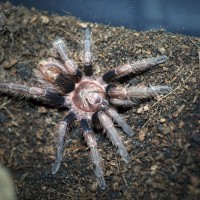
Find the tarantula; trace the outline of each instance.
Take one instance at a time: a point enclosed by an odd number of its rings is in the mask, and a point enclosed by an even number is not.
[[[100,156],[98,151],[95,136],[92,128],[100,125],[106,133],[113,145],[117,147],[117,151],[124,162],[128,163],[130,159],[126,149],[118,133],[115,128],[116,123],[129,137],[135,135],[131,128],[116,111],[114,107],[124,106],[129,107],[138,104],[138,100],[156,96],[160,94],[166,94],[172,89],[167,86],[158,86],[144,87],[138,86],[122,87],[110,83],[112,79],[120,77],[129,74],[136,74],[147,70],[153,66],[164,62],[167,60],[167,56],[163,55],[135,62],[127,63],[120,66],[107,72],[101,77],[95,77],[93,74],[93,58],[91,48],[91,28],[87,27],[84,30],[84,49],[82,59],[83,64],[84,62],[84,73],[78,69],[76,62],[70,58],[65,42],[61,38],[57,38],[53,43],[53,52],[56,54],[57,58],[50,58],[39,62],[39,66],[35,73],[39,86],[40,87],[33,87],[12,83],[0,82],[0,90],[4,92],[10,92],[14,94],[21,94],[30,97],[47,100],[61,106],[63,106],[69,109],[69,114],[59,123],[56,157],[55,162],[52,168],[52,173],[55,174],[58,170],[61,163],[64,146],[64,137],[76,119],[80,122],[80,126],[85,140],[91,152],[91,159],[95,168],[95,174],[98,184],[101,189],[105,189],[106,185]]]

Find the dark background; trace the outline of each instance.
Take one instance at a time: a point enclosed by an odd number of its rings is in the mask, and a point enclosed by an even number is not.
[[[123,26],[127,28],[139,30],[144,30],[164,28],[167,31],[175,33],[180,33],[188,35],[196,36],[200,36],[200,0],[132,0],[9,0],[15,5],[23,5],[27,7],[34,7],[40,10],[50,11],[48,13],[57,13],[61,15],[65,15],[69,14],[77,17],[85,21],[96,22],[114,26]],[[0,1],[5,2],[4,0],[0,0]]]

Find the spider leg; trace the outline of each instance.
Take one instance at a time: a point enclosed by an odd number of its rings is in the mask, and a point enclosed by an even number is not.
[[[128,98],[132,99],[137,98],[141,99],[143,98],[154,97],[158,95],[163,95],[169,93],[172,89],[171,87],[167,86],[157,86],[143,87],[133,86],[125,88],[118,86],[113,86],[115,87],[110,87],[107,92],[110,97],[113,98],[121,99]]]
[[[84,29],[84,36],[85,34],[84,43],[84,57],[83,61],[84,65],[84,71],[87,76],[91,76],[93,71],[92,66],[92,60],[91,45],[91,28],[87,27],[85,28]]]
[[[68,93],[74,90],[75,86],[75,83],[80,81],[82,74],[78,69],[76,73],[77,74],[70,75],[68,72],[68,71],[65,66],[64,66],[60,63],[52,59],[47,59],[49,60],[44,60],[40,61],[39,66],[39,67],[35,72],[37,79],[41,84],[47,86],[45,87],[50,88],[53,90],[57,92],[61,92],[64,94]]]
[[[81,126],[83,133],[84,138],[88,145],[90,149],[91,157],[92,161],[95,166],[95,175],[99,186],[103,191],[106,187],[106,185],[104,177],[104,173],[101,165],[101,161],[99,153],[97,149],[97,145],[96,141],[95,136],[91,128],[90,127],[87,119],[82,119],[81,122]]]
[[[137,61],[132,63],[128,63],[111,70],[107,72],[103,75],[103,79],[105,82],[109,82],[110,81],[114,78],[126,75],[130,73],[136,74],[147,70],[151,68],[151,67],[155,65],[160,64],[166,61],[168,57],[164,55],[160,56],[146,59],[139,61]]]
[[[64,63],[69,74],[72,75],[76,74],[77,72],[78,67],[77,66],[74,60],[68,58],[67,50],[66,46],[64,42],[61,38],[58,38],[58,39],[54,41],[53,46],[56,51],[60,56]]]
[[[57,94],[42,88],[36,87],[31,87],[24,85],[12,83],[0,83],[0,91],[4,92],[8,92],[12,93],[16,95],[20,95],[28,97],[36,98],[42,98],[46,100],[49,100],[56,104],[60,105],[64,105],[66,106],[69,104],[67,98],[63,96],[61,96]]]
[[[138,105],[138,101],[128,100],[129,99],[124,99],[110,98],[109,101],[112,105],[115,105],[121,107],[119,106],[131,107],[137,105]]]
[[[130,159],[128,155],[128,153],[119,135],[114,127],[114,125],[111,119],[104,111],[99,111],[97,115],[99,120],[103,127],[106,131],[108,138],[111,140],[112,144],[118,148],[118,152],[121,156],[123,160],[127,163],[128,163]]]
[[[65,135],[68,130],[69,125],[75,120],[76,116],[73,112],[72,112],[68,114],[62,121],[59,126],[58,135],[58,140],[56,146],[57,147],[56,158],[54,164],[52,168],[52,174],[56,174],[59,168],[61,163],[62,157],[64,146],[64,139]]]
[[[113,118],[113,119],[123,130],[127,135],[132,136],[134,135],[134,133],[132,129],[124,120],[118,113],[116,110],[110,107],[107,107],[105,110],[105,111],[109,116]]]

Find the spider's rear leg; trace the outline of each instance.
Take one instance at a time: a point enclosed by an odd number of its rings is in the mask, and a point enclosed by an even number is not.
[[[67,97],[61,96],[55,93],[42,88],[36,87],[31,87],[24,85],[12,83],[0,83],[0,91],[4,92],[5,93],[9,93],[20,96],[30,97],[36,99],[48,100],[57,105],[68,106],[69,104]]]
[[[160,64],[166,61],[168,57],[164,55],[160,56],[146,59],[143,60],[125,64],[107,72],[103,75],[103,79],[105,82],[109,82],[110,81],[114,78],[126,75],[131,73],[136,74],[145,71],[149,69],[153,66],[159,64]]]
[[[105,110],[105,111],[109,116],[113,118],[113,119],[123,130],[127,135],[132,136],[134,135],[134,133],[132,129],[124,120],[118,113],[116,110],[110,107],[107,107]]]
[[[106,188],[106,182],[105,184],[104,173],[101,164],[101,159],[99,153],[97,149],[97,145],[96,141],[95,136],[93,133],[92,129],[90,127],[87,119],[82,119],[81,122],[81,126],[83,133],[84,138],[87,144],[90,149],[91,157],[92,161],[95,166],[95,175],[99,186],[102,190]]]
[[[56,159],[54,164],[52,168],[52,174],[55,174],[58,170],[60,166],[62,158],[63,151],[64,147],[64,138],[66,134],[67,131],[68,133],[68,128],[72,122],[76,119],[76,115],[72,112],[68,114],[60,123],[58,133],[58,138],[56,146],[57,150],[56,155]]]
[[[99,111],[97,115],[100,122],[103,127],[106,131],[106,133],[108,137],[114,146],[116,146],[118,150],[118,152],[123,160],[127,163],[131,160],[130,159],[128,155],[128,153],[121,139],[121,138],[114,127],[114,125],[110,117],[103,111]]]

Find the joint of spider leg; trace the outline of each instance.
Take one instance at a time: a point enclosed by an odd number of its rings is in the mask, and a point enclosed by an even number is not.
[[[116,74],[119,78],[120,75],[120,77],[131,73],[132,72],[132,68],[130,64],[126,63],[128,64],[125,64],[116,68]]]
[[[139,104],[131,100],[127,99],[121,99],[113,98],[109,98],[109,103],[112,105],[119,107],[131,107],[137,105]]]
[[[61,96],[56,93],[46,90],[44,96],[45,97],[52,102],[59,105],[65,105],[66,101],[64,96]]]
[[[66,46],[64,42],[61,38],[57,38],[53,43],[53,46],[54,48],[58,53],[64,61],[68,60],[68,58],[66,50]]]
[[[134,103],[130,100],[129,100],[125,91],[124,90],[120,91],[122,93],[117,92],[117,95],[115,90],[115,92],[112,92],[118,87],[114,84],[108,84],[106,88],[106,93],[108,97],[108,102],[113,105],[118,106],[122,106],[131,107]]]
[[[83,60],[84,66],[84,71],[86,76],[91,76],[93,74],[92,63],[92,59],[91,44],[91,28],[87,27],[85,28],[84,29],[84,33],[85,37],[84,42],[84,56]]]
[[[85,55],[84,58],[84,63],[86,66],[91,65],[92,61],[92,55],[90,51],[86,51],[84,55]]]
[[[168,59],[168,57],[164,55],[156,57],[146,59],[139,61],[134,62],[125,64],[120,66],[115,69],[111,70],[107,72],[103,75],[103,79],[106,83],[110,81],[114,78],[119,77],[132,73],[137,74],[137,73],[145,71],[152,67],[152,66],[163,63],[164,62]]]
[[[75,75],[77,72],[78,67],[74,60],[70,59],[69,59],[65,61],[65,65],[67,68],[69,74],[71,75]]]
[[[55,50],[57,51],[61,58],[63,60],[67,70],[70,75],[75,75],[77,72],[78,67],[75,62],[74,60],[68,58],[67,52],[66,50],[66,46],[64,42],[61,38],[58,38],[58,39],[54,41],[53,45]]]
[[[80,122],[83,133],[83,135],[87,144],[90,148],[93,147],[97,146],[97,144],[95,140],[95,138],[93,138],[93,132],[89,125],[88,119],[84,118],[80,120],[82,121]]]
[[[93,74],[93,67],[91,63],[89,64],[84,64],[84,72],[86,76],[92,76]]]
[[[74,112],[70,112],[63,120],[63,122],[64,122],[70,125],[76,118],[76,114]]]
[[[126,88],[121,87],[113,85],[111,85],[107,90],[107,95],[108,93],[109,97],[122,99],[127,97],[127,92]]]
[[[105,73],[102,78],[106,83],[110,82],[113,78],[117,77],[117,74],[115,69],[111,70]]]
[[[45,96],[46,91],[44,89],[35,87],[31,87],[30,90],[30,94],[35,95]]]
[[[126,63],[128,64],[125,64],[116,68],[117,69],[113,69],[107,72],[103,75],[103,80],[107,83],[113,79],[114,78],[123,76],[131,73],[132,72],[132,68],[130,64]]]
[[[104,99],[101,104],[100,107],[99,112],[100,110],[105,111],[107,109],[108,109],[109,104],[108,100]]]

